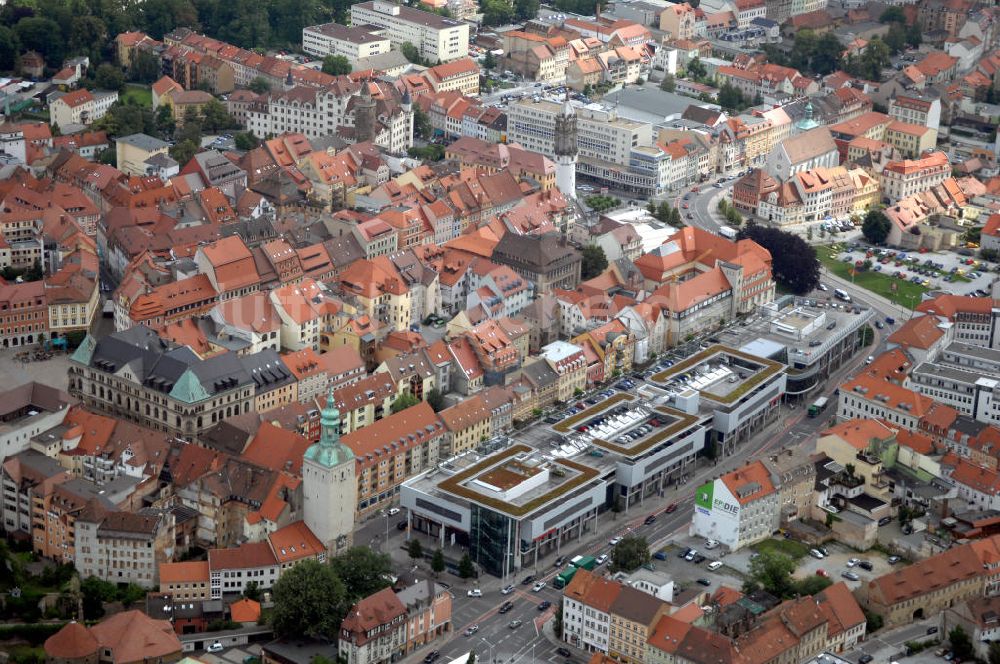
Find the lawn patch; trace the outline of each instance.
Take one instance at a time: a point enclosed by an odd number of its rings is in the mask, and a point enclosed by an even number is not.
[[[795,540],[785,539],[767,539],[753,546],[757,551],[762,553],[766,552],[783,554],[795,560],[803,558],[809,551],[808,547],[804,544]]]
[[[817,254],[824,267],[837,276],[855,284],[887,299],[897,304],[911,308],[917,305],[922,299],[922,295],[930,289],[920,285],[879,272],[869,271],[860,271],[852,278],[853,263],[846,263],[841,260],[836,253],[832,253],[828,247],[817,247]],[[896,283],[896,292],[892,291],[892,283]]]
[[[152,93],[150,88],[138,85],[130,84],[126,86],[124,93],[120,96],[123,103],[132,103],[144,108],[151,108],[152,104]]]

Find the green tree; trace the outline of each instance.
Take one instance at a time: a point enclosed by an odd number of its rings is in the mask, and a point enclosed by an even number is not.
[[[888,7],[883,11],[879,17],[879,22],[885,24],[894,23],[898,23],[902,24],[906,22],[906,17],[901,7]]]
[[[409,62],[420,65],[426,64],[417,47],[410,42],[403,42],[400,47],[400,51]]]
[[[483,60],[482,67],[485,72],[489,72],[497,68],[497,61],[496,57],[491,50],[487,50]]]
[[[44,57],[47,64],[55,68],[60,68],[65,52],[65,45],[63,35],[59,25],[53,20],[39,16],[21,18],[14,27],[15,32],[23,49],[36,51]]]
[[[306,637],[329,640],[336,637],[341,620],[349,606],[344,582],[334,572],[331,566],[311,559],[300,563],[283,573],[273,587],[273,598],[274,604],[271,615],[271,626],[279,637]]]
[[[815,44],[810,60],[809,72],[819,75],[827,75],[837,70],[840,66],[843,46],[839,40],[831,31],[819,37]]]
[[[374,552],[368,546],[356,546],[349,549],[344,553],[333,558],[330,563],[334,573],[344,584],[347,592],[348,601],[352,603],[358,599],[366,597],[390,585],[393,570],[388,554]]]
[[[130,12],[133,12],[135,24],[156,39],[162,39],[163,35],[178,27],[187,26],[198,27],[198,13],[193,4],[188,0],[147,0],[141,3],[132,3],[129,7]]]
[[[707,75],[707,71],[704,65],[700,62],[700,58],[695,57],[687,65],[686,70],[689,77],[699,80]]]
[[[408,541],[407,548],[408,554],[410,559],[417,560],[421,559],[424,555],[423,548],[419,539],[414,538]]]
[[[483,14],[483,23],[488,26],[500,26],[508,24],[513,20],[514,14],[514,8],[504,0],[480,0],[480,7]]]
[[[586,205],[596,212],[599,213],[612,209],[620,205],[621,201],[616,197],[604,195],[595,195],[586,197],[584,201]]]
[[[906,39],[907,45],[913,48],[919,47],[922,43],[922,30],[918,24],[908,25],[906,29]]]
[[[725,81],[719,89],[718,98],[719,105],[724,109],[731,112],[737,112],[746,108],[750,105],[741,90]]]
[[[154,119],[155,127],[159,135],[167,137],[173,136],[176,128],[176,124],[173,115],[172,107],[168,105],[158,107]]]
[[[468,553],[465,553],[459,562],[458,571],[461,578],[466,579],[475,576],[475,568],[471,559]]]
[[[348,58],[342,55],[330,55],[323,58],[322,71],[325,73],[337,76],[350,74],[352,71],[352,67]]]
[[[254,601],[260,601],[261,593],[259,584],[255,581],[250,581],[246,585],[242,594],[244,598]]]
[[[419,104],[415,103],[413,107],[414,134],[418,137],[428,141],[433,135],[433,127],[429,115]]]
[[[439,547],[434,553],[431,562],[431,568],[437,575],[444,571],[446,567],[444,555],[442,550]]]
[[[391,413],[397,413],[410,407],[418,404],[421,400],[412,394],[407,392],[401,395],[394,400],[391,405]]]
[[[801,295],[813,290],[819,283],[820,273],[820,264],[814,248],[799,236],[779,229],[758,225],[751,219],[746,222],[739,232],[738,239],[751,239],[767,249],[772,257],[772,269],[775,280],[793,293]]]
[[[612,572],[622,571],[631,572],[650,560],[649,546],[645,537],[629,535],[625,537],[611,550],[611,568]]]
[[[124,87],[125,77],[122,71],[117,67],[107,63],[102,63],[97,67],[94,80],[98,89],[112,91],[119,91]]]
[[[956,659],[962,661],[971,659],[974,653],[974,649],[971,639],[962,626],[958,625],[948,632],[948,639]]]
[[[103,604],[117,600],[117,589],[115,585],[96,577],[92,576],[83,580],[80,585],[81,598],[83,605],[84,617],[88,620],[97,620],[105,614]]]
[[[92,64],[101,61],[101,50],[108,42],[108,34],[107,27],[103,20],[94,16],[77,16],[70,24],[68,28],[61,26],[64,34],[68,34],[68,55],[85,55],[89,57]]]
[[[264,94],[270,90],[270,84],[265,78],[257,76],[248,83],[248,89],[257,94]]]
[[[189,139],[177,142],[169,151],[171,157],[183,168],[193,157],[200,149],[199,144]]]
[[[201,123],[203,130],[214,132],[221,130],[229,129],[238,126],[235,120],[230,116],[226,107],[221,101],[213,98],[203,105],[202,112]]]
[[[234,135],[234,139],[235,147],[240,150],[248,151],[254,149],[260,145],[260,140],[250,132],[240,132]]]
[[[831,585],[832,581],[827,577],[816,575],[811,575],[793,583],[794,590],[793,593],[802,597],[815,595]]]
[[[434,388],[427,393],[426,398],[427,403],[430,405],[435,412],[439,412],[445,408],[444,396],[438,388]]]
[[[1000,664],[1000,642],[994,641],[989,644],[987,660],[988,664]]]
[[[676,81],[674,76],[670,74],[665,74],[659,85],[661,90],[667,92],[674,92],[676,88]]]
[[[753,584],[780,598],[788,597],[793,588],[791,577],[796,567],[794,560],[783,554],[771,551],[763,551],[750,562],[749,578],[744,587],[749,589],[747,583]]]
[[[587,280],[600,275],[608,266],[608,261],[604,251],[599,245],[585,245],[582,250],[581,279]]]
[[[19,53],[21,52],[21,47],[19,38],[14,30],[6,26],[0,26],[0,70],[7,71],[12,71],[15,67]]]
[[[904,50],[906,43],[906,32],[904,27],[899,23],[893,23],[890,27],[888,32],[884,38],[884,43],[888,46],[890,54],[895,55]]]
[[[664,223],[670,223],[670,219],[672,211],[672,207],[665,201],[661,201],[654,216],[660,221]]]
[[[535,19],[538,15],[540,4],[539,0],[514,0],[514,16],[519,21],[525,21]]]
[[[881,629],[884,623],[883,617],[879,614],[870,611],[866,609],[862,609],[866,619],[866,630],[869,634]]]
[[[669,216],[668,223],[673,226],[679,228],[683,226],[683,219],[682,221],[680,210],[676,208],[671,208]]]
[[[889,49],[885,42],[876,37],[870,41],[861,57],[861,73],[870,80],[877,81],[881,81],[882,75],[882,71],[891,65],[891,59]]]
[[[862,225],[862,231],[863,235],[867,241],[873,244],[880,244],[884,243],[891,229],[891,221],[881,210],[873,209],[866,214]]]
[[[145,84],[153,84],[160,76],[160,67],[159,62],[155,55],[145,50],[139,50],[134,53],[128,69],[128,76],[129,80]]]

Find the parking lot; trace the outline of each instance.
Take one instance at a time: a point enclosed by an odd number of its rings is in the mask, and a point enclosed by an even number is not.
[[[920,284],[927,288],[946,291],[956,295],[972,295],[983,296],[988,294],[1000,266],[972,257],[972,250],[959,250],[971,254],[967,255],[954,252],[897,252],[893,250],[875,248],[857,244],[852,244],[837,256],[841,261],[861,266],[866,261],[871,261],[871,270],[907,281]]]
[[[871,551],[860,553],[836,543],[832,543],[824,546],[829,554],[822,559],[818,559],[809,554],[799,561],[799,565],[793,576],[797,578],[803,578],[813,575],[819,574],[820,570],[834,582],[843,581],[853,590],[873,579],[891,571],[895,568],[888,563],[886,557],[880,553]],[[848,564],[851,560],[869,562],[872,568],[868,570],[857,564]],[[846,578],[843,573],[857,575],[857,580]]]

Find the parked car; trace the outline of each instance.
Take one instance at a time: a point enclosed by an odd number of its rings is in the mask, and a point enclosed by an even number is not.
[[[867,571],[873,571],[873,564],[867,560],[863,560],[858,563],[859,567]]]
[[[809,550],[809,554],[813,557],[817,559],[823,559],[825,556],[818,550],[814,548]]]
[[[707,567],[708,570],[713,571],[717,570],[723,566],[723,563],[720,561],[714,561],[710,563],[709,563]]]
[[[846,562],[846,566],[850,568],[854,567],[856,565],[860,562],[860,559],[856,558],[851,558]]]
[[[470,597],[482,597],[482,592],[480,589],[476,588],[475,589],[471,589],[467,591],[467,596]]]
[[[404,531],[406,530],[408,526],[407,521],[400,521],[397,525],[397,530]]]
[[[601,565],[605,563],[608,559],[608,555],[604,554],[602,554],[596,558],[596,565]]]
[[[896,555],[892,555],[887,558],[887,562],[891,565],[897,564],[901,561],[901,557]]]
[[[211,653],[220,652],[224,650],[223,644],[219,641],[214,641],[206,648],[206,652]]]
[[[609,545],[614,546],[616,546],[622,539],[622,537],[618,536],[617,536],[609,540]]]
[[[521,585],[526,586],[530,585],[534,582],[535,578],[534,575],[528,575],[523,581],[522,579]]]
[[[845,571],[840,574],[844,578],[853,581],[857,581],[861,578],[857,574],[851,571]]]
[[[393,516],[398,514],[400,513],[400,509],[396,507],[395,507],[388,509],[387,513],[389,516]]]
[[[863,654],[859,659],[859,664],[868,664],[873,660],[873,656],[872,656],[868,654]]]
[[[431,664],[437,660],[440,656],[440,652],[436,650],[429,653],[425,656],[424,660],[423,660],[425,664]]]

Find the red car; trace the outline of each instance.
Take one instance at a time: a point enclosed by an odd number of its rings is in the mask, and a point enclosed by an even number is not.
[[[667,507],[664,511],[664,512],[668,514],[673,513],[677,508],[677,503],[673,503]]]
[[[682,205],[683,209],[687,209],[689,208],[689,204],[687,203],[685,203]]]
[[[819,569],[816,571],[816,575],[822,577],[827,577],[829,576],[827,572],[823,569]]]

